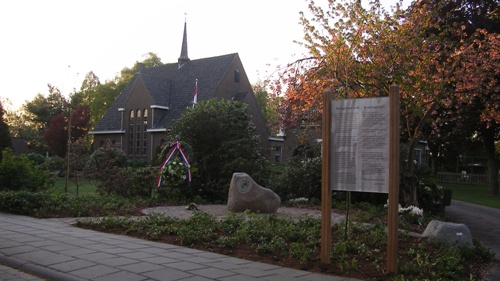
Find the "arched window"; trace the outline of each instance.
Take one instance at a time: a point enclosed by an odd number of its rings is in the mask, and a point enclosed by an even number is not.
[[[133,154],[134,141],[134,137],[135,119],[135,115],[134,110],[131,110],[130,112],[129,129],[129,133],[128,150],[128,154],[131,155]]]
[[[141,110],[137,110],[136,127],[136,139],[135,154],[138,155],[140,154],[140,149],[141,139],[142,127],[141,129],[142,123],[141,114]]]
[[[143,132],[142,153],[144,155],[146,155],[147,147],[147,137],[148,119],[148,110],[146,109],[144,109],[143,114]]]

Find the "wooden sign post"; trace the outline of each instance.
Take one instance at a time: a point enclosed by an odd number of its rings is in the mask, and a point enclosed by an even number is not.
[[[333,100],[331,92],[325,92],[323,98],[322,139],[322,191],[321,264],[330,264],[331,244],[331,190],[388,193],[389,202],[388,209],[387,272],[395,273],[397,269],[398,226],[399,186],[399,122],[400,118],[399,95],[399,89],[397,85],[390,85],[390,97],[355,99]]]

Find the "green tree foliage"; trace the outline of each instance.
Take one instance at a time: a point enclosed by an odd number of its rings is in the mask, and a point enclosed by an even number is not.
[[[257,82],[253,87],[256,99],[260,109],[263,114],[266,121],[266,125],[271,131],[274,136],[279,132],[281,128],[281,124],[280,119],[278,112],[279,104],[280,99],[276,97],[272,98],[266,89],[266,84],[262,82]]]
[[[11,139],[9,131],[9,127],[7,123],[4,120],[4,112],[3,105],[0,101],[0,151],[2,151],[6,148],[11,147],[12,143],[11,144]]]
[[[99,180],[97,187],[99,192],[103,194],[119,193],[119,191],[126,188],[127,184],[127,175],[125,171],[126,159],[126,155],[120,148],[108,141],[105,145],[101,147],[91,154],[90,158],[85,168],[85,173],[88,177]]]
[[[50,128],[50,120],[55,116],[67,112],[69,104],[58,88],[49,84],[48,87],[50,93],[46,96],[39,94],[31,101],[25,103],[22,107],[22,112],[14,120],[17,126],[17,130],[22,137],[26,138],[27,141],[31,150],[40,153],[44,153],[48,150],[43,138],[44,132]]]
[[[51,118],[59,114],[67,111],[69,105],[67,101],[58,88],[52,85],[48,84],[49,94],[46,98],[43,94],[38,94],[32,101],[28,102],[23,106],[24,110],[31,120],[38,128],[42,130],[49,127]]]
[[[0,164],[0,190],[22,190],[37,191],[44,190],[54,185],[51,175],[48,171],[45,166],[37,164],[29,160],[27,156],[24,155],[18,156],[13,155],[12,149],[5,149],[2,154],[2,160]]]
[[[85,75],[84,81],[83,79],[79,92],[78,90],[70,94],[70,103],[72,108],[76,108],[79,105],[89,105],[92,97],[90,95],[95,92],[97,88],[101,85],[99,78],[91,71]]]
[[[170,134],[172,140],[177,140],[189,144],[192,150],[193,159],[190,159],[199,170],[193,176],[192,189],[201,190],[202,194],[211,199],[226,200],[230,181],[234,172],[247,172],[257,183],[265,184],[267,176],[267,161],[261,154],[258,137],[255,132],[255,128],[251,122],[250,114],[246,104],[235,101],[213,99],[208,101],[204,101],[197,104],[196,108],[184,111],[183,116],[172,124]]]
[[[142,62],[136,62],[133,67],[130,68],[126,67],[121,70],[119,75],[114,78],[114,79],[101,83],[96,75],[92,72],[87,73],[79,92],[75,94],[75,98],[81,99],[84,103],[89,105],[91,116],[90,123],[93,128],[104,115],[120,93],[131,80],[138,70],[139,66],[146,67],[154,67],[162,65],[161,59],[154,53],[150,52],[144,56]]]

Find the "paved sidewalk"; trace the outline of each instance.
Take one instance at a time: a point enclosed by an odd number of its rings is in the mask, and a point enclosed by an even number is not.
[[[499,281],[500,279],[500,209],[492,208],[455,200],[452,200],[451,206],[445,208],[445,216],[452,221],[458,223],[463,223],[468,226],[472,234],[473,238],[481,242],[495,253],[495,260],[485,280],[492,281]]]
[[[356,281],[353,279],[319,274],[235,258],[218,254],[161,243],[152,242],[126,236],[103,233],[77,228],[57,220],[47,220],[15,215],[0,213],[0,264],[14,268],[10,269],[0,266],[0,273],[19,274],[19,278],[0,280],[40,280],[13,269],[20,269],[47,280],[62,280],[66,281],[89,280],[123,281],[134,280],[234,280],[240,281],[253,280],[268,280],[272,281],[287,280],[325,280],[338,281],[345,280]]]
[[[0,280],[3,281],[38,281],[45,280],[40,278],[20,271],[10,267],[6,266],[0,264]]]

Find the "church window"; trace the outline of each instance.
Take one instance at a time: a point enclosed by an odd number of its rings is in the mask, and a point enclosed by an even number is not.
[[[128,150],[128,154],[131,155],[133,154],[134,141],[134,137],[135,119],[135,115],[134,110],[132,110],[130,111],[129,130],[129,141]]]
[[[143,136],[142,149],[142,154],[145,155],[146,155],[147,145],[147,136],[148,120],[148,110],[146,109],[144,109],[143,114],[143,126],[142,131]]]
[[[135,154],[137,154],[137,156],[140,152],[141,136],[142,131],[141,127],[142,125],[141,110],[137,110],[136,127],[136,139]]]

